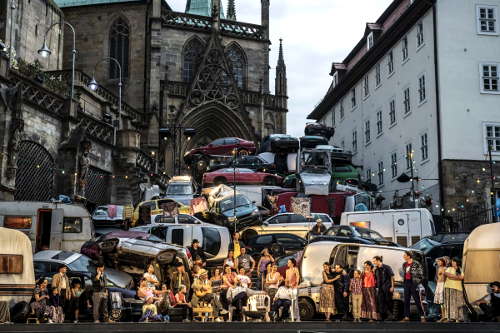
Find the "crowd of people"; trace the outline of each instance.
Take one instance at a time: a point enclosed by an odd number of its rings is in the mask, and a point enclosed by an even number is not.
[[[251,295],[269,295],[270,309],[269,318],[276,321],[289,319],[300,320],[297,295],[300,282],[300,273],[294,258],[289,259],[284,274],[279,272],[276,260],[267,248],[261,252],[258,261],[247,253],[247,249],[236,233],[228,250],[228,255],[221,267],[214,268],[210,273],[206,266],[206,259],[198,241],[194,239],[189,250],[193,257],[194,266],[188,271],[183,263],[177,262],[169,273],[166,281],[159,280],[154,263],[149,265],[138,281],[136,291],[132,295],[143,301],[141,322],[168,322],[175,311],[184,321],[192,321],[197,308],[210,306],[215,321],[241,320],[246,305]],[[382,256],[376,256],[364,263],[363,270],[351,271],[339,264],[323,263],[322,282],[320,290],[319,309],[326,320],[379,321],[395,320],[398,314],[394,313],[393,294],[395,290],[395,275],[391,266],[384,264]],[[71,282],[66,274],[67,269],[63,264],[51,279],[50,290],[48,279],[42,278],[38,281],[31,305],[32,312],[39,320],[51,323],[61,323],[66,319],[78,322],[83,312],[92,313],[94,322],[112,321],[110,310],[111,297],[104,265],[99,263],[92,277],[92,297],[83,298],[84,289],[79,281]],[[463,322],[465,303],[462,287],[463,273],[458,259],[440,258],[436,260],[437,269],[434,304],[438,305],[441,317],[440,322]],[[403,280],[403,321],[410,321],[411,298],[422,322],[426,321],[424,302],[424,269],[421,263],[414,259],[411,252],[405,252],[399,272]],[[493,291],[477,302],[490,317],[500,319],[500,282],[494,282],[490,285]]]

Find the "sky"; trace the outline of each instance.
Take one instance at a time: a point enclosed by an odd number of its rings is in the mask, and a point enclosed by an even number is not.
[[[284,55],[287,69],[289,104],[288,103],[287,132],[295,136],[302,136],[307,116],[324,96],[331,82],[330,70],[332,62],[342,62],[362,37],[367,22],[375,22],[393,0],[271,0],[270,15],[270,28],[271,50],[270,63],[272,68],[270,77],[271,87],[271,92],[274,92],[274,73],[278,55],[279,39],[283,37]],[[238,21],[260,24],[261,0],[236,0],[236,12]],[[173,10],[184,12],[186,0],[166,0]],[[227,0],[222,0],[226,12]]]

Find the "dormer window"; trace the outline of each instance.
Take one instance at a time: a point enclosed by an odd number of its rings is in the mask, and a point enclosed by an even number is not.
[[[333,86],[333,88],[337,86],[338,82],[338,72],[335,72],[333,75],[332,88]]]
[[[374,34],[372,31],[367,37],[367,50],[369,50],[373,47],[374,43]]]

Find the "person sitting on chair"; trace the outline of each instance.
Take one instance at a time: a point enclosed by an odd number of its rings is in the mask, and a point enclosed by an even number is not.
[[[243,286],[240,280],[236,278],[235,285],[229,288],[226,295],[227,299],[229,305],[235,308],[233,315],[233,319],[235,314],[241,314],[242,308],[246,305],[248,297],[257,294],[261,292],[252,290],[247,287]]]
[[[289,317],[290,310],[291,304],[292,296],[290,288],[286,286],[285,281],[281,281],[278,289],[274,297],[273,302],[271,309],[274,318],[278,321],[282,320]],[[281,316],[278,317],[279,309],[283,308]]]
[[[487,320],[492,321],[500,322],[500,281],[496,281],[489,284],[489,286],[491,289],[491,293],[490,293],[478,300],[471,304],[479,305],[481,309],[486,314]]]
[[[199,303],[204,303],[211,304],[215,316],[227,314],[229,311],[224,310],[217,296],[213,292],[211,282],[208,278],[208,273],[205,269],[201,269],[199,273],[200,278],[195,281],[192,287],[193,289],[193,294],[192,301],[193,307],[198,307]]]

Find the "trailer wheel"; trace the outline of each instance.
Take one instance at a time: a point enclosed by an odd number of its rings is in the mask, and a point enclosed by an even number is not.
[[[314,317],[316,313],[316,309],[315,306],[312,301],[306,298],[300,298],[299,301],[299,309],[300,317],[301,321],[311,321]]]

